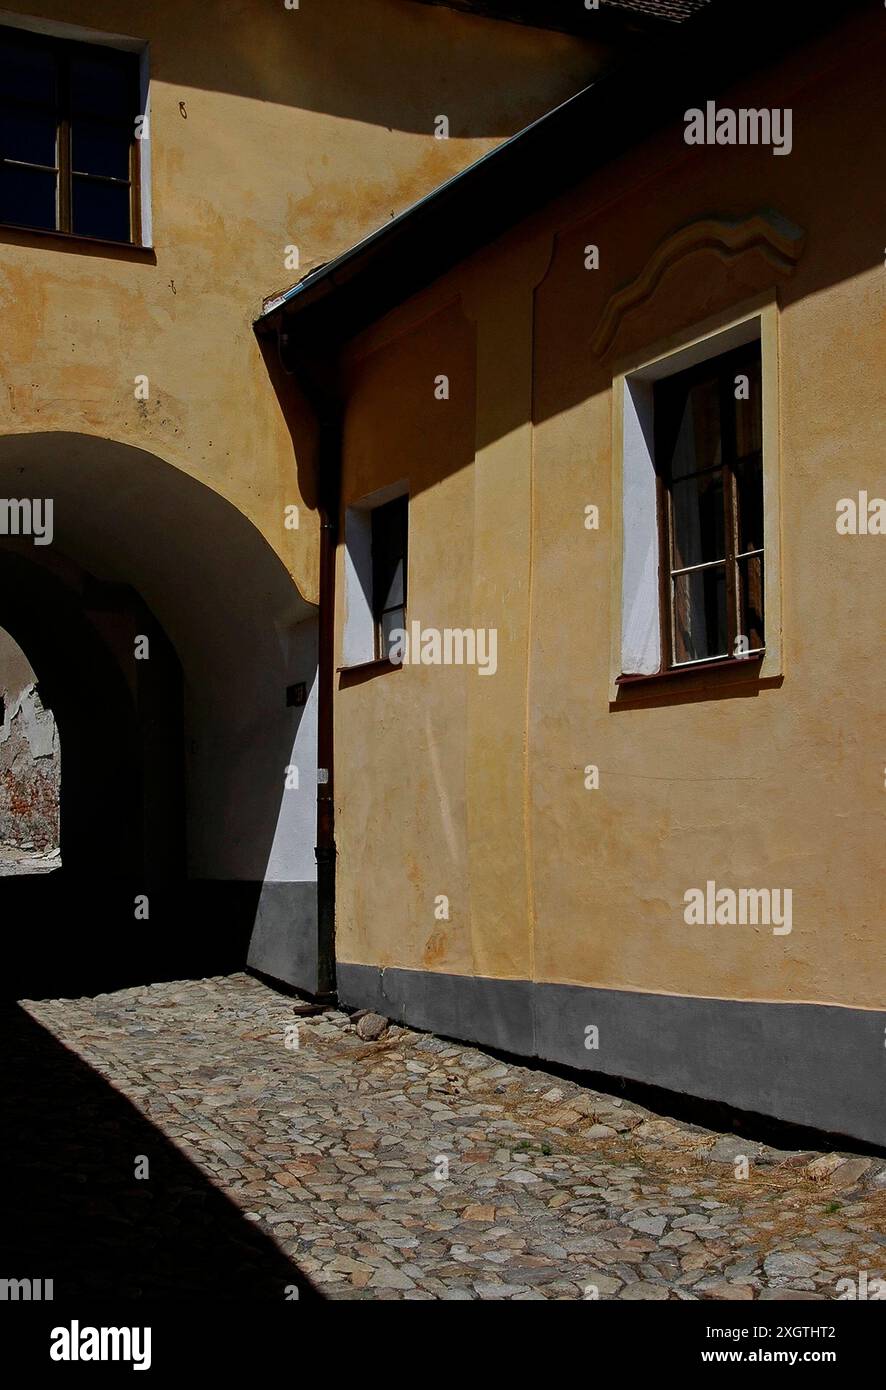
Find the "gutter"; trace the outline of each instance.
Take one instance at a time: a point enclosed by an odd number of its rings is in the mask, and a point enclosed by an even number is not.
[[[318,683],[318,769],[325,771],[325,783],[318,774],[317,797],[317,841],[316,846],[318,910],[318,970],[317,989],[320,996],[335,994],[336,989],[335,902],[337,851],[335,838],[334,777],[334,648],[335,582],[341,466],[341,407],[326,410],[319,418],[320,553]]]
[[[334,768],[334,640],[336,553],[338,537],[343,406],[337,386],[334,356],[319,351],[309,364],[295,361],[287,348],[286,338],[276,325],[273,344],[269,342],[267,333],[257,335],[270,348],[286,379],[296,376],[318,424],[317,510],[320,518],[317,765],[316,830],[315,856],[317,867],[317,973],[315,997],[324,1002],[336,998],[335,905],[337,851],[335,839]],[[289,380],[273,382],[279,396],[292,391]]]

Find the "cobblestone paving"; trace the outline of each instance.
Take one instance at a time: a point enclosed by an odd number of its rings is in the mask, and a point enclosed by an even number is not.
[[[363,1042],[342,1012],[297,1020],[298,1048],[293,1048],[293,1002],[244,976],[156,985],[87,999],[24,1004],[30,1015],[116,1088],[254,1222],[327,1297],[354,1299],[833,1299],[840,1279],[886,1277],[886,1162],[864,1156],[784,1152],[656,1116],[641,1107],[428,1035],[392,1027],[380,1041]],[[748,1179],[736,1178],[735,1155],[751,1159]]]

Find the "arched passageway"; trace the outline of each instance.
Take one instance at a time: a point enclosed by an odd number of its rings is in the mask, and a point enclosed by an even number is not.
[[[0,438],[0,497],[52,500],[51,544],[24,535],[0,537],[0,625],[18,642],[36,671],[41,698],[56,719],[61,748],[60,869],[50,874],[0,880],[0,902],[10,933],[3,974],[7,996],[85,993],[153,979],[230,971],[248,963],[310,989],[316,965],[315,726],[316,622],[284,565],[249,519],[218,494],[148,452],[85,435],[43,434]],[[306,705],[293,705],[286,692],[301,683],[310,694]],[[286,768],[299,767],[298,787],[286,787]]]
[[[51,710],[45,707],[37,685],[37,676],[27,656],[9,632],[0,625],[0,877],[53,871],[60,866],[59,824],[60,752],[58,728]]]
[[[121,585],[104,585],[52,552],[35,563],[20,542],[0,550],[0,625],[23,647],[34,669],[41,703],[55,720],[62,752],[59,806],[59,845],[66,876],[83,880],[98,876],[147,885],[183,875],[185,866],[182,674],[174,649],[159,624],[131,588]],[[149,658],[133,662],[134,640],[142,634],[148,643]]]

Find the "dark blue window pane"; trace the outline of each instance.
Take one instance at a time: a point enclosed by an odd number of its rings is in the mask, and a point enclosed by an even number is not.
[[[21,100],[52,105],[56,102],[57,78],[57,65],[55,56],[51,51],[4,37],[0,42],[0,92],[4,99],[11,101]]]
[[[130,174],[129,157],[131,132],[126,128],[75,118],[72,124],[72,166],[74,172],[128,179]]]
[[[0,109],[0,157],[54,167],[56,163],[56,122],[53,114],[25,107],[16,110],[6,107]]]
[[[56,201],[56,174],[3,164],[0,168],[0,221],[36,228],[52,230],[57,230]]]
[[[73,112],[90,112],[134,118],[137,89],[134,61],[112,54],[107,56],[91,55],[72,58],[70,66],[70,99]]]
[[[125,242],[130,241],[130,187],[75,177],[73,181],[72,228],[75,234]]]

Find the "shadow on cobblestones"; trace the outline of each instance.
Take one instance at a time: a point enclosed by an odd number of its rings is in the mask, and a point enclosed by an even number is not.
[[[0,1274],[56,1278],[60,1291],[106,1292],[212,1299],[280,1298],[296,1267],[330,1300],[830,1300],[883,1274],[886,1224],[886,1167],[880,1159],[841,1152],[791,1151],[663,1117],[633,1101],[496,1058],[480,1049],[391,1025],[372,1042],[341,1009],[300,1018],[289,1000],[239,971],[231,976],[165,982],[79,998],[27,1000],[6,1019],[7,1078],[0,1123],[19,1140],[6,1184],[8,1253]],[[138,1154],[151,1159],[151,1182],[133,1181]]]
[[[4,1065],[0,1102],[0,1131],[3,1135],[0,1278],[53,1279],[56,1301],[79,1297],[253,1301],[284,1301],[296,1285],[300,1300],[322,1297],[300,1270],[122,1095],[14,1005],[0,1006],[0,1041]],[[135,1178],[138,1157],[149,1160],[149,1179]]]
[[[91,873],[79,875],[63,867],[48,874],[0,878],[0,915],[6,923],[26,924],[8,935],[0,988],[0,997],[11,1002],[21,998],[80,997],[136,985],[210,973],[227,974],[242,968],[255,918],[259,887],[252,884],[157,883],[151,886],[150,904],[152,931],[131,931],[135,896],[144,891],[144,882]],[[88,929],[80,931],[72,929],[78,921]]]

